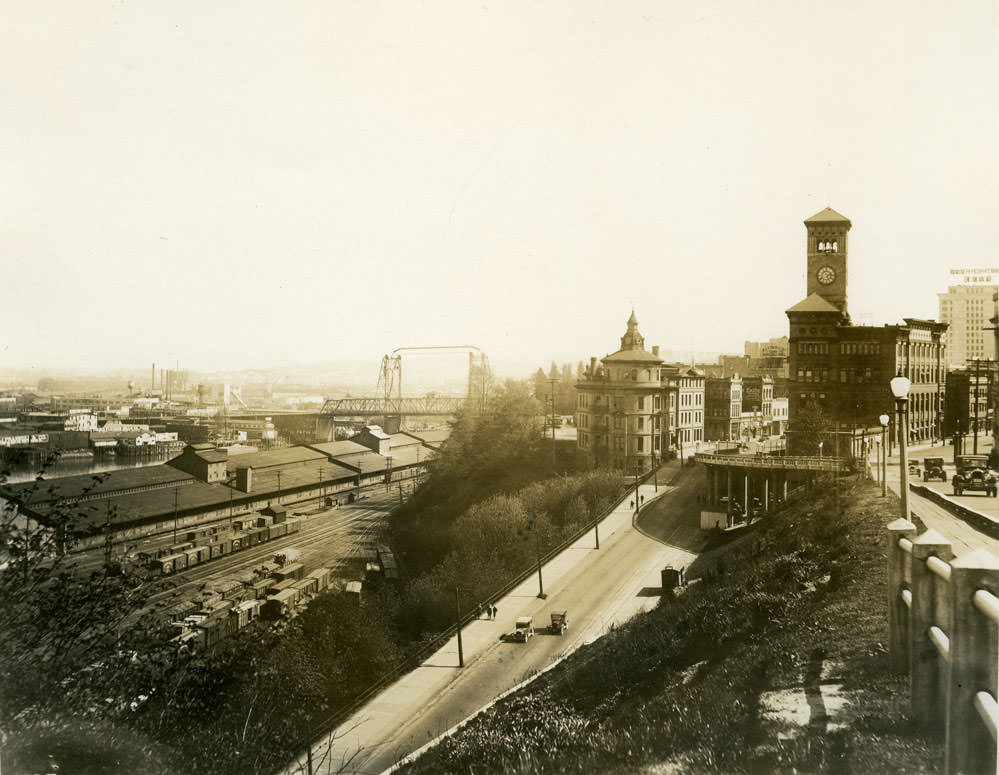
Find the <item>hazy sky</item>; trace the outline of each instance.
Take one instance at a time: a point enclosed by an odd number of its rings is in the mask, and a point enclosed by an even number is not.
[[[786,334],[784,310],[805,296],[805,219],[829,204],[850,219],[850,312],[891,323],[903,316],[935,317],[949,267],[996,264],[995,214],[999,195],[999,41],[995,0],[946,4],[923,2],[475,2],[31,2],[3,0],[0,30],[0,242],[4,289],[0,318],[0,366],[135,366],[172,362],[197,370],[371,358],[402,346],[473,343],[499,364],[574,360],[615,351],[633,303],[647,343],[677,349],[741,351],[743,342]]]

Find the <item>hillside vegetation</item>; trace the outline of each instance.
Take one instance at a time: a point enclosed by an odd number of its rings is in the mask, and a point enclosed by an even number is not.
[[[908,722],[906,678],[888,674],[885,589],[884,526],[897,516],[897,499],[883,498],[872,484],[842,481],[839,514],[830,488],[765,520],[736,543],[702,556],[688,571],[694,582],[650,611],[582,650],[486,711],[403,770],[407,775],[453,773],[760,773],[915,773],[940,771],[942,749]]]

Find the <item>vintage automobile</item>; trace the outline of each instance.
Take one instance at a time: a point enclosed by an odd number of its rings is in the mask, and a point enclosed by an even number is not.
[[[947,475],[944,469],[944,462],[943,458],[936,457],[930,458],[924,458],[924,468],[922,476],[924,481],[928,481],[934,478],[938,478],[942,481],[947,482]]]
[[[568,628],[567,610],[560,610],[558,611],[552,611],[550,615],[551,622],[550,627],[550,632],[553,634],[564,635]]]
[[[508,642],[517,642],[526,643],[536,633],[533,624],[533,617],[529,616],[524,616],[517,619],[515,624],[515,628],[512,632],[504,633],[501,637],[502,640]]]
[[[971,455],[969,456],[959,456],[955,458],[956,473],[952,479],[953,491],[954,495],[960,495],[965,491],[975,491],[982,492],[988,496],[996,497],[999,490],[999,477],[988,468],[986,455]]]

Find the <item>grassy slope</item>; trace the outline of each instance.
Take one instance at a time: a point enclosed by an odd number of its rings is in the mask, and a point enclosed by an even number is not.
[[[910,724],[907,717],[907,680],[887,672],[884,526],[897,516],[897,499],[882,499],[873,484],[841,482],[841,513],[836,515],[831,492],[805,500],[766,520],[741,540],[697,560],[687,578],[704,577],[677,596],[579,652],[517,694],[502,701],[404,770],[408,773],[690,773],[853,772],[916,773],[940,771],[943,751]],[[819,681],[841,684],[847,703],[826,725],[816,713],[810,726],[807,697],[815,704]],[[767,712],[777,692],[803,706],[805,726],[791,725]]]

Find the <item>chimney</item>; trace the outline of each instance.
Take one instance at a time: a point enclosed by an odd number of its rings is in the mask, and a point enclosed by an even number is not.
[[[155,390],[156,369],[155,362],[153,362],[152,365],[151,384],[150,389],[151,391]]]
[[[593,356],[590,360],[589,375],[591,378],[596,376],[597,357]]]
[[[659,357],[660,353],[660,349],[659,345],[656,345],[652,346],[652,354],[657,357]]]

